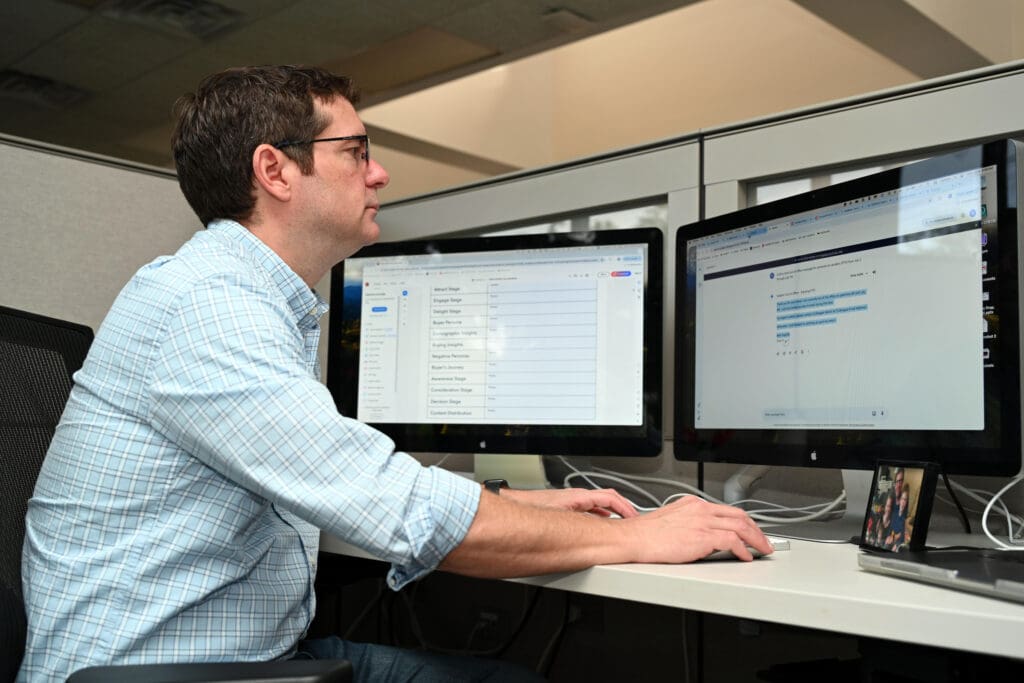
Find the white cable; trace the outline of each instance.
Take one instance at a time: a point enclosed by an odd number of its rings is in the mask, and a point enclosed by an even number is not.
[[[654,502],[655,508],[650,508],[635,506],[642,510],[649,511],[665,504],[646,490],[632,484],[630,480],[638,478],[631,475],[627,475],[596,467],[593,472],[583,472],[567,461],[564,457],[560,456],[561,462],[573,472],[564,478],[562,487],[566,487],[573,476],[580,476],[594,489],[600,487],[588,477],[593,476],[607,479],[621,484]],[[674,482],[678,485],[687,486],[678,482]]]
[[[637,508],[643,511],[647,512],[667,506],[676,500],[688,497],[704,498],[696,494],[688,492],[681,492],[670,495],[656,507],[650,508]]]
[[[794,507],[757,499],[744,499],[728,504],[735,507],[739,507],[746,504],[751,504],[755,503],[770,508],[765,510],[747,510],[743,508],[747,513],[788,512],[802,512],[822,508],[831,505],[832,501],[814,504],[798,507]],[[677,498],[692,494],[674,494],[668,497],[663,504],[667,504]]]
[[[702,491],[696,487],[680,481],[676,480],[654,477],[649,477],[637,475],[629,475],[614,472],[600,468],[594,467],[595,472],[612,474],[618,476],[634,481],[638,481],[659,484],[681,489],[711,502],[718,503],[722,503],[722,501]]]
[[[567,487],[572,478],[579,477],[584,479],[595,488],[599,488],[590,479],[591,476],[609,480],[629,489],[640,495],[654,502],[655,506],[661,506],[661,501],[652,494],[638,486],[618,476],[597,472],[583,472],[578,471],[567,474],[562,484]]]
[[[587,476],[603,478],[619,483],[643,495],[660,507],[683,495],[696,495],[712,502],[721,504],[721,501],[684,482],[661,478],[617,473],[601,468],[593,468],[594,472],[583,472],[574,467],[562,458],[564,464],[574,471],[564,479],[563,486],[576,476],[582,477],[593,487],[598,488]],[[823,508],[815,512],[798,517],[773,517],[759,511],[747,514],[757,521],[780,524],[817,520],[832,515],[835,508],[846,500],[845,491],[831,501],[802,508],[786,508],[780,505],[777,512],[793,511],[798,512],[817,507]],[[647,482],[679,488],[691,493],[685,494],[673,494],[664,501],[658,501],[656,497],[631,483],[633,481]],[[764,504],[775,505],[771,503]]]
[[[764,514],[760,514],[748,513],[752,519],[761,522],[768,522],[776,524],[786,524],[816,520],[829,516],[840,504],[844,504],[846,500],[845,490],[820,510],[804,516],[791,518],[779,517],[774,517]]]
[[[681,499],[686,497],[696,495],[691,493],[685,492],[670,495],[662,503],[662,507],[671,503],[678,499]]]
[[[1021,524],[1020,518],[1010,512],[1004,501],[1000,500],[999,505],[1006,519],[1007,529],[1007,534],[1010,542],[1014,542],[1014,536],[1020,534]],[[969,495],[976,500],[984,504],[993,496],[992,492],[979,489],[968,489],[959,485],[953,486],[960,486],[961,492]],[[983,511],[983,507],[973,508],[966,504],[961,504],[960,507],[967,513],[976,514],[980,515]],[[951,507],[956,508],[957,504],[951,499],[947,498],[940,493],[936,491],[936,498],[945,503]],[[1018,519],[1018,533],[1014,534],[1013,518]],[[987,495],[986,499],[982,497],[978,493],[983,493]]]
[[[1007,531],[1008,539],[1012,544],[1015,540],[1015,536],[1019,536],[1024,527],[1024,519],[1017,515],[1011,513],[1005,503],[997,497],[992,492],[980,489],[971,489],[957,482],[950,480],[952,487],[978,502],[984,504],[988,504],[989,500],[994,498],[999,501],[999,505],[1007,519],[1008,533]],[[1013,534],[1013,527],[1014,521],[1018,528],[1017,534]]]
[[[580,470],[573,465],[563,456],[559,456],[559,460],[568,468],[574,473],[580,476],[594,489],[600,488],[596,483],[591,480]],[[571,476],[567,475],[562,484],[563,488],[567,487],[568,482]]]
[[[792,507],[761,501],[744,501],[747,502],[758,502],[770,507],[763,509],[746,509],[747,513],[752,515],[757,514],[784,513],[795,513],[817,511],[832,505],[833,501],[798,507]]]
[[[1012,535],[1011,538],[1011,544],[1004,543],[998,539],[989,531],[987,523],[987,518],[990,511],[993,506],[1001,497],[1005,492],[1024,479],[1024,475],[1018,475],[997,492],[988,502],[982,514],[982,527],[987,537],[999,547],[1005,549],[1013,549],[1019,547],[1012,544]]]
[[[807,521],[811,521],[832,515],[835,508],[846,500],[845,491],[831,501],[798,508],[792,508],[762,501],[751,500],[739,501],[737,503],[756,502],[777,507],[776,512],[786,512],[791,511],[798,512],[820,508],[817,512],[799,517],[773,517],[758,511],[746,511],[751,518],[757,521],[773,524],[783,524]],[[674,499],[689,494],[675,494],[666,499],[665,505]]]
[[[748,504],[756,504],[763,505],[776,510],[784,510],[803,511],[823,507],[829,504],[829,502],[811,504],[806,506],[796,507],[789,506],[782,504],[756,499],[742,499],[731,504],[737,506]],[[768,512],[769,510],[759,511],[757,512]]]
[[[750,514],[751,518],[759,522],[764,529],[771,528],[789,523],[804,521],[811,521],[826,516],[835,516],[839,514],[834,509],[839,503],[845,500],[845,494],[841,494],[838,498],[832,501],[808,506],[809,508],[820,507],[826,508],[819,513],[796,518],[773,518],[763,514]],[[667,505],[675,499],[693,495],[689,493],[678,493],[668,497],[664,504]],[[792,509],[779,505],[781,513]],[[797,511],[801,508],[793,508],[792,511]]]
[[[1012,542],[1015,536],[1019,536],[1024,525],[1024,519],[1017,515],[1011,512],[1003,499],[998,499],[998,504],[1003,514],[1006,518],[1008,536]],[[993,496],[992,492],[979,489],[972,489],[976,493],[983,493],[989,497]],[[1018,532],[1014,533],[1014,524],[1015,520],[1018,528]],[[987,502],[987,498],[981,502]]]

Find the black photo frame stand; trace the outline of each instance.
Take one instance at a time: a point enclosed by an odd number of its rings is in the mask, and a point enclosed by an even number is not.
[[[906,461],[880,460],[876,465],[861,534],[860,547],[865,550],[880,552],[914,551],[924,549],[939,470],[936,463]]]

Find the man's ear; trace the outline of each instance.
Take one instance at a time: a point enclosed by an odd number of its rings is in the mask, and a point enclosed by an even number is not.
[[[253,152],[252,162],[255,182],[264,191],[279,201],[288,201],[292,193],[291,179],[293,170],[297,170],[297,165],[283,152],[269,144],[264,143],[259,145]]]

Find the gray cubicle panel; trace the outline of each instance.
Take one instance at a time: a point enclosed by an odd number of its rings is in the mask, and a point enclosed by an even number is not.
[[[1016,62],[862,96],[741,125],[706,131],[704,151],[704,190],[708,217],[745,207],[745,186],[765,179],[803,177],[878,161],[918,159],[973,142],[1018,135],[1024,130],[1024,62]]]
[[[175,176],[171,171],[141,166],[14,138],[0,137],[0,244],[4,245],[0,259],[0,304],[84,324],[96,330],[122,286],[140,266],[159,255],[173,252],[201,226],[180,192]]]
[[[139,267],[161,255],[172,254],[202,226],[180,192],[175,172],[21,139],[0,135],[0,298],[0,304],[98,328],[121,288]],[[330,291],[328,274],[316,287],[326,295]],[[326,332],[322,337],[320,359],[326,365]]]

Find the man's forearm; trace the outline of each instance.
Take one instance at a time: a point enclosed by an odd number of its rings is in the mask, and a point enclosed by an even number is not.
[[[742,560],[754,559],[747,546],[765,554],[772,553],[771,545],[751,518],[740,509],[687,497],[639,517],[618,493],[606,491],[561,490],[540,492],[522,492],[514,497],[483,492],[475,518],[465,538],[439,565],[442,569],[466,575],[490,578],[501,578],[580,570],[594,565],[633,562],[674,563],[692,562],[718,550],[728,550]],[[607,519],[608,511],[618,512],[622,519]]]
[[[623,524],[586,513],[520,504],[505,497],[483,491],[477,514],[463,542],[450,553],[440,565],[441,569],[465,575],[487,578],[502,578],[578,570],[595,565],[634,561],[628,530]]]

